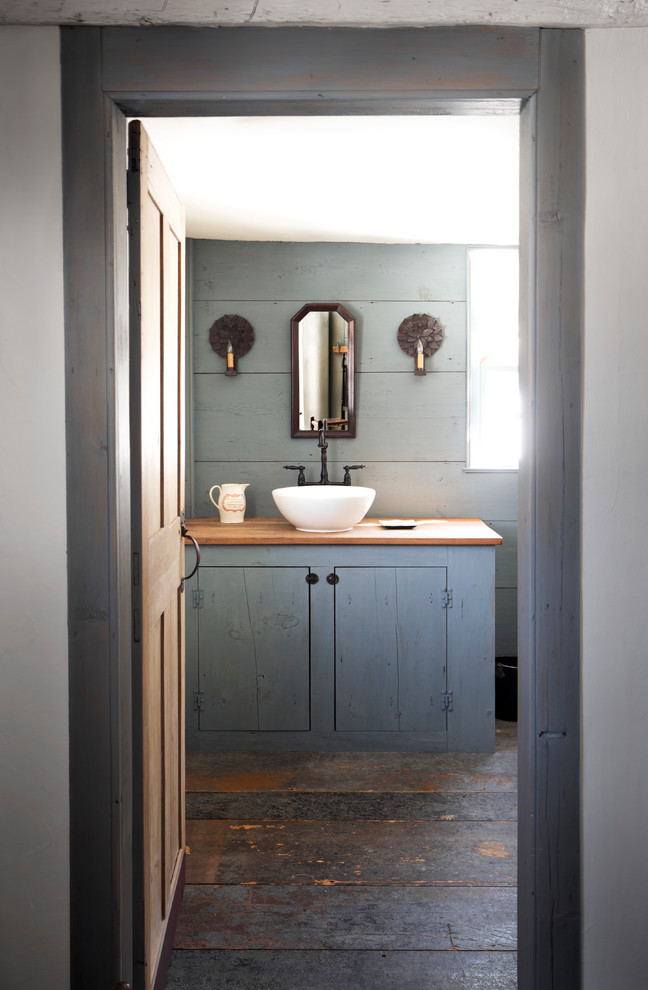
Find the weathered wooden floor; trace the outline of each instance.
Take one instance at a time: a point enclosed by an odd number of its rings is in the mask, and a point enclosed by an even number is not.
[[[340,990],[492,990],[516,989],[516,804],[517,792],[515,724],[498,722],[498,748],[494,754],[284,753],[189,753],[187,760],[187,883],[166,990],[305,990],[329,990],[334,982]]]

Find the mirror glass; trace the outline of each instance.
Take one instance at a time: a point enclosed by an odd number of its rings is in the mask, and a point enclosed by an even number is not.
[[[355,351],[355,318],[339,303],[308,303],[291,319],[292,363],[292,404],[291,437],[311,437],[316,435],[322,421],[327,419],[327,437],[355,437],[354,379]]]

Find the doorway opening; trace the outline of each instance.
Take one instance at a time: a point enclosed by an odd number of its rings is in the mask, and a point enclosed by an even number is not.
[[[371,390],[398,376],[412,386],[395,343],[398,323],[412,311],[433,313],[445,327],[445,351],[431,370],[438,380],[418,401],[417,415],[403,425],[407,434],[423,433],[404,455],[402,433],[396,445],[382,435],[381,447],[370,461],[371,481],[382,494],[381,514],[482,516],[505,537],[498,590],[498,655],[516,653],[516,471],[485,468],[471,473],[467,464],[468,327],[466,290],[469,250],[518,245],[519,134],[517,116],[466,117],[149,119],[145,124],[188,214],[188,408],[187,517],[214,515],[207,495],[212,484],[234,480],[248,483],[248,513],[253,516],[277,515],[269,493],[279,482],[283,460],[313,459],[309,441],[289,441],[287,398],[289,320],[292,312],[308,301],[329,299],[349,305],[360,318],[362,340],[361,391],[370,410]],[[187,696],[198,705],[187,705],[189,778],[228,778],[231,789],[272,756],[266,752],[236,771],[233,753],[218,756],[219,732],[201,712],[214,707],[212,698],[204,699],[206,653],[195,655],[196,635],[187,652]],[[207,339],[213,321],[234,311],[262,330],[259,353],[240,365],[254,391],[239,398],[243,382],[228,381]],[[198,802],[201,818],[188,842],[198,857],[208,856],[209,839],[209,787]],[[394,463],[411,501],[404,506],[387,492]],[[375,790],[381,773],[395,774],[386,755],[372,762]],[[499,947],[511,954],[511,898]],[[510,849],[489,834],[482,843],[493,843],[508,862],[507,885],[511,879]],[[227,423],[230,413],[244,427],[233,450]],[[511,750],[512,726],[499,724],[500,750]],[[259,395],[279,397],[259,424]],[[295,771],[285,757],[275,756],[279,776]],[[442,387],[445,407],[439,410],[433,387]],[[259,810],[262,788],[257,788],[252,804]],[[364,443],[375,425],[369,413]],[[472,768],[488,777],[486,761]],[[438,424],[445,422],[446,435],[438,441]],[[234,828],[252,828],[244,817]],[[490,795],[496,803],[511,797]],[[494,897],[507,895],[494,886]],[[446,477],[439,491],[439,471]]]

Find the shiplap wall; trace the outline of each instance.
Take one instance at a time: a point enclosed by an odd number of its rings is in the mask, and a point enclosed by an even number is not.
[[[187,475],[193,482],[187,498],[187,515],[208,516],[217,514],[207,495],[213,483],[248,482],[247,511],[248,516],[278,516],[271,494],[272,488],[296,484],[296,473],[283,471],[283,464],[307,464],[307,481],[319,478],[319,452],[315,440],[290,438],[290,319],[305,302],[332,301],[344,304],[356,318],[356,439],[329,440],[329,477],[341,481],[343,463],[365,463],[365,470],[354,473],[354,483],[374,487],[377,493],[371,516],[481,517],[505,538],[497,556],[496,589],[497,655],[516,655],[516,558],[517,474],[513,472],[466,472],[466,247],[453,245],[401,245],[329,243],[241,242],[195,240],[190,244],[189,354],[193,372],[189,384],[190,462]],[[439,318],[446,337],[437,353],[426,360],[427,376],[414,377],[413,360],[398,347],[397,328],[406,316],[423,312]],[[237,377],[224,376],[224,362],[209,346],[209,328],[223,314],[238,314],[250,321],[256,334],[253,349],[239,361]]]

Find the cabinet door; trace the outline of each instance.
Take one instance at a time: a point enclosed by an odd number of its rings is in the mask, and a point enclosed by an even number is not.
[[[335,585],[336,651],[336,731],[429,731],[446,729],[446,715],[441,703],[446,686],[446,613],[442,594],[446,586],[446,567],[351,567],[335,569],[340,581]]]
[[[200,730],[308,730],[310,726],[309,690],[310,683],[309,586],[306,581],[308,567],[205,567],[200,569],[200,586],[204,593],[204,603],[199,616],[199,676],[203,705],[200,715]]]

